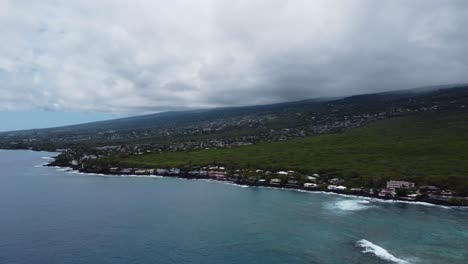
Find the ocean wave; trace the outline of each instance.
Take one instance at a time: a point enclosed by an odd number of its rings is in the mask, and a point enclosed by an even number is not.
[[[53,167],[57,170],[55,171],[69,171],[73,169],[70,167],[57,167],[59,168]]]
[[[352,200],[343,200],[334,202],[330,204],[326,204],[329,209],[337,210],[336,209],[344,211],[359,211],[369,209],[373,207],[368,200],[360,199],[354,199]]]
[[[383,203],[401,203],[406,204],[417,205],[435,207],[447,209],[451,209],[455,207],[453,207],[441,205],[424,202],[416,201],[412,201],[392,200],[386,200],[372,197],[368,197],[350,194],[343,194],[330,192],[318,191],[310,191],[311,194],[312,193],[318,193],[332,195],[344,197],[349,198],[355,198],[357,199],[369,201]]]
[[[51,160],[55,159],[52,157],[45,156],[41,157],[41,159]]]
[[[82,172],[75,170],[70,170],[70,168],[67,168],[67,170],[63,170],[67,173],[72,174],[86,175],[90,176],[109,177],[123,177],[142,178],[163,178],[163,176],[155,175],[146,175],[126,174],[118,174],[114,175],[98,173],[88,173]]]
[[[251,186],[246,185],[242,185],[230,182],[221,182],[221,183],[232,186],[243,188],[248,188]]]
[[[377,245],[376,245],[369,241],[364,239],[360,239],[362,240],[357,241],[357,246],[358,246],[364,249],[361,253],[370,253],[381,259],[395,263],[402,264],[409,264],[411,263],[407,261],[396,257],[390,253],[385,249]]]

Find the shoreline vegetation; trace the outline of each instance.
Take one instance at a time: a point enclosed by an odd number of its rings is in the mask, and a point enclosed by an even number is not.
[[[54,161],[41,165],[47,167],[63,168],[66,171],[74,171],[85,174],[94,175],[112,176],[157,177],[175,178],[193,180],[208,180],[232,184],[240,186],[257,187],[265,187],[279,189],[313,192],[324,193],[330,193],[352,197],[357,197],[390,201],[405,202],[418,204],[423,203],[442,206],[461,207],[468,207],[468,197],[447,197],[447,199],[435,199],[428,193],[411,196],[396,196],[398,189],[393,189],[393,195],[387,192],[384,197],[376,188],[374,192],[372,189],[367,190],[363,188],[336,188],[330,189],[329,186],[335,186],[339,187],[341,185],[327,185],[310,183],[310,185],[302,184],[298,180],[275,181],[276,177],[270,180],[265,180],[251,177],[245,178],[232,175],[232,177],[220,170],[218,165],[218,171],[209,173],[205,175],[196,175],[191,172],[183,171],[174,168],[170,169],[159,169],[167,172],[157,173],[157,170],[141,168],[124,169],[116,168],[109,168],[109,170],[94,171],[83,168],[61,164],[58,164]],[[313,176],[308,177],[319,177],[318,173]]]

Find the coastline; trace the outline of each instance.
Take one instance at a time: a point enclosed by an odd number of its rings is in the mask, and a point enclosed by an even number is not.
[[[148,178],[169,178],[189,180],[199,180],[224,184],[234,185],[240,187],[246,188],[248,187],[295,191],[309,193],[316,193],[336,195],[344,197],[352,197],[367,200],[382,202],[402,203],[409,204],[429,206],[435,206],[448,209],[451,208],[468,208],[468,206],[454,204],[440,200],[426,199],[413,200],[393,197],[394,198],[386,197],[380,197],[376,195],[371,195],[367,193],[362,193],[356,192],[350,193],[345,191],[333,190],[325,190],[317,188],[308,188],[301,186],[289,186],[285,184],[276,185],[268,183],[253,183],[246,181],[220,180],[214,178],[204,177],[196,177],[183,173],[175,175],[130,174],[103,172],[93,172],[82,169],[57,165],[52,162],[47,162],[36,166],[39,167],[47,167],[70,173],[94,176],[123,177]],[[54,160],[54,157],[50,157],[49,160]]]

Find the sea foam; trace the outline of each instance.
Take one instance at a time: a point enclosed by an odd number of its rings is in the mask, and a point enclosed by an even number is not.
[[[369,209],[373,207],[369,201],[365,200],[358,199],[354,199],[352,200],[345,200],[337,201],[327,205],[328,208],[331,209],[335,210],[336,209],[344,211],[357,211]]]
[[[363,248],[362,254],[363,253],[370,253],[381,259],[395,263],[402,264],[411,264],[407,261],[396,257],[390,253],[385,249],[377,245],[376,245],[369,241],[364,239],[362,239],[356,242],[358,246]]]

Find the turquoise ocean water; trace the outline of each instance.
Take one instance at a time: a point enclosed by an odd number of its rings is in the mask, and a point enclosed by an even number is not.
[[[132,177],[89,175],[66,172],[61,169],[39,167],[54,153],[23,151],[1,151],[0,152],[0,263],[58,263],[62,264],[87,263],[282,263],[468,263],[468,209],[378,201],[337,195],[239,186],[216,182],[155,177]]]

